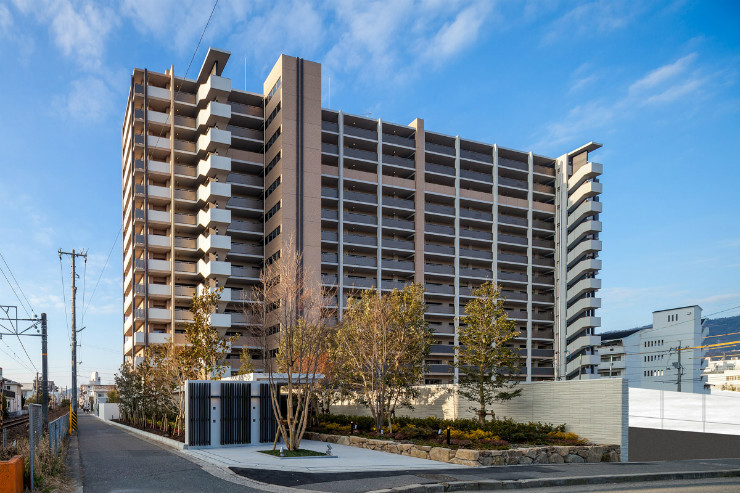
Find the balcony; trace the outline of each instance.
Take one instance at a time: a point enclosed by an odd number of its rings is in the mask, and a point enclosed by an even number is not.
[[[344,287],[350,289],[363,289],[372,288],[376,286],[376,278],[363,278],[345,277],[343,281]]]
[[[587,272],[593,272],[598,271],[602,269],[602,264],[601,260],[595,259],[587,259],[577,263],[572,268],[568,269],[567,276],[566,280],[567,284],[571,284],[575,279],[577,279]]]
[[[429,294],[445,294],[454,295],[455,291],[454,286],[444,285],[439,285],[427,283],[425,286],[425,292]]]
[[[230,262],[218,261],[213,260],[208,263],[201,259],[197,263],[198,274],[207,279],[212,278],[224,278],[232,275],[232,268]]]
[[[490,279],[492,276],[492,271],[487,269],[479,268],[475,268],[459,267],[459,275],[462,277],[471,278],[486,279]]]
[[[592,366],[598,366],[600,363],[600,356],[597,354],[585,354],[576,356],[573,360],[567,363],[566,370],[567,375],[571,375],[572,373],[577,372],[579,368],[583,367]],[[583,378],[587,379],[596,377],[596,375],[584,374]]]
[[[415,148],[415,140],[413,136],[409,137],[404,137],[399,135],[393,134],[383,133],[382,136],[383,143],[389,143],[403,146],[411,148]]]
[[[219,328],[230,328],[232,323],[232,314],[228,313],[214,313],[209,315],[209,321],[212,327]]]
[[[601,337],[598,335],[582,335],[569,343],[567,346],[567,349],[570,353],[574,353],[580,349],[586,347],[595,347],[601,345]]]
[[[568,210],[570,211],[580,204],[582,201],[600,194],[603,193],[603,187],[601,183],[597,182],[587,182],[582,184],[579,188],[571,192],[568,198]]]
[[[454,177],[456,173],[455,167],[426,162],[425,165],[425,172],[442,174],[447,176]]]
[[[148,196],[151,198],[157,198],[170,199],[171,195],[171,189],[168,187],[164,187],[152,185],[148,185],[147,190]]]
[[[199,137],[197,143],[197,152],[202,155],[206,153],[213,153],[216,151],[224,151],[230,147],[231,143],[231,133],[228,131],[210,127],[208,133]]]
[[[584,330],[588,328],[593,328],[600,327],[601,323],[600,317],[587,316],[577,319],[573,322],[567,325],[567,336],[575,335]]]
[[[377,236],[364,236],[352,234],[345,234],[343,237],[345,243],[352,244],[367,246],[377,246]]]
[[[245,267],[233,266],[231,270],[231,276],[234,278],[249,279],[256,280],[260,278],[260,269],[256,268]]]
[[[578,282],[573,286],[567,289],[567,300],[568,302],[581,296],[587,292],[599,290],[601,287],[601,280],[594,278],[588,278],[582,280]]]
[[[497,275],[497,280],[500,281],[526,282],[527,282],[527,274],[523,273],[503,272],[499,271]]]
[[[147,239],[149,247],[170,248],[171,244],[170,237],[161,235],[156,235],[150,234]]]
[[[148,308],[148,320],[151,322],[169,322],[171,319],[171,312],[169,309],[159,308]]]
[[[225,100],[231,92],[231,79],[222,77],[215,75],[211,75],[205,83],[200,86],[197,95],[198,104],[204,101],[211,101],[218,97],[222,98]]]
[[[377,130],[372,130],[346,125],[344,127],[344,133],[349,136],[359,137],[365,139],[377,141]]]
[[[360,214],[349,212],[344,212],[343,216],[344,222],[356,223],[370,225],[377,225],[377,216],[373,215],[373,216],[365,214]]]
[[[210,181],[208,183],[200,186],[197,193],[197,199],[199,203],[225,203],[231,196],[231,186],[229,183],[225,183]]]
[[[390,270],[410,271],[414,271],[414,263],[411,261],[407,261],[386,259],[382,259],[381,264],[382,268]]]
[[[588,162],[577,170],[568,180],[568,190],[576,190],[585,180],[592,180],[603,173],[603,165],[599,163]]]
[[[582,242],[574,249],[568,253],[567,258],[567,263],[568,267],[570,267],[582,258],[584,255],[591,254],[598,252],[602,250],[602,242],[598,240],[587,240]]]
[[[179,274],[188,274],[195,275],[198,271],[196,262],[189,262],[175,261],[175,272]]]
[[[184,214],[174,213],[174,220],[175,224],[179,225],[194,226],[197,224],[197,216],[193,214]]]
[[[504,263],[524,264],[524,265],[528,264],[528,257],[525,255],[518,255],[503,253],[497,253],[497,261]]]
[[[263,257],[263,249],[261,245],[257,245],[242,243],[238,243],[232,242],[231,245],[230,255],[243,255],[256,256]]]
[[[231,249],[231,240],[230,236],[222,235],[212,234],[208,236],[199,236],[197,240],[197,249],[205,253],[210,253],[218,251],[227,251]]]
[[[409,169],[415,169],[415,163],[414,159],[410,158],[405,158],[395,155],[382,154],[382,160],[383,164],[386,164],[398,166]]]
[[[567,223],[569,229],[572,229],[574,225],[578,224],[583,218],[596,215],[603,212],[603,202],[593,201],[584,202],[568,215]]]
[[[144,269],[146,268],[151,273],[170,273],[170,263],[168,260],[150,259],[149,258],[148,262],[143,259],[136,259],[134,262],[134,266],[136,270]]]
[[[228,104],[221,103],[211,100],[205,108],[199,111],[196,121],[196,128],[207,127],[213,127],[218,123],[227,123],[231,117],[231,106]]]
[[[566,316],[568,320],[570,320],[576,317],[589,310],[593,310],[597,309],[601,307],[601,299],[596,297],[588,297],[577,300],[574,304],[567,308]]]
[[[375,268],[377,265],[377,257],[369,257],[350,255],[344,255],[343,262],[345,266],[358,266],[371,267]]]
[[[226,181],[227,176],[231,171],[231,160],[229,157],[210,154],[206,159],[199,162],[197,169],[198,175],[202,177],[217,178],[221,181]]]
[[[216,228],[220,226],[229,225],[231,222],[231,212],[230,210],[212,207],[205,211],[199,211],[197,217],[198,224],[204,227],[211,228]]]
[[[387,238],[382,238],[381,243],[383,249],[389,249],[406,250],[410,251],[414,250],[414,242],[412,241],[395,239]]]
[[[425,242],[424,247],[424,252],[427,253],[447,255],[454,256],[455,254],[455,248],[452,246],[441,245],[428,243]]]
[[[254,198],[232,197],[226,204],[227,207],[231,209],[238,209],[258,211],[262,213],[264,209],[264,205],[262,200]]]
[[[237,138],[250,140],[257,141],[262,144],[264,140],[264,134],[262,130],[255,129],[229,125],[226,130],[231,131],[232,139]]]
[[[378,157],[377,152],[375,152],[359,149],[354,148],[344,147],[343,152],[344,158],[351,158],[369,161],[376,162],[378,161]],[[323,150],[323,143],[322,145],[322,152]]]
[[[252,175],[237,173],[231,173],[228,177],[228,182],[234,184],[238,185],[242,185],[261,188],[264,186],[264,179],[262,176]]]
[[[179,285],[175,285],[175,297],[183,297],[192,298],[192,296],[196,294],[196,288],[191,286]]]
[[[197,196],[196,192],[193,190],[177,188],[174,191],[174,196],[176,200],[183,201],[193,202],[196,200]]]
[[[571,232],[568,235],[568,246],[573,247],[578,242],[586,236],[598,233],[602,231],[602,223],[599,221],[593,220],[589,220],[582,223]]]

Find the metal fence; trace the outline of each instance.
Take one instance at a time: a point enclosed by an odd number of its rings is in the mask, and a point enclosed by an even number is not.
[[[69,434],[69,423],[70,415],[68,413],[49,423],[48,427],[48,431],[50,451],[56,455],[61,447],[64,437]]]

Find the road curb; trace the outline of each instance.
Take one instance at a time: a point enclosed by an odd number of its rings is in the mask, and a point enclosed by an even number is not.
[[[185,450],[185,444],[181,442],[154,434],[125,425],[114,422],[109,420],[105,420],[97,416],[93,415],[93,416],[107,424],[124,430],[132,434],[140,436],[145,439],[159,443],[174,449],[181,450]]]
[[[78,437],[77,433],[70,435],[68,444],[67,457],[67,464],[70,472],[70,476],[75,485],[74,493],[83,493],[82,472]]]
[[[661,481],[740,477],[740,469],[727,469],[729,470],[676,472],[672,473],[644,473],[625,475],[606,475],[571,477],[550,478],[546,479],[496,480],[462,481],[443,483],[421,484],[414,484],[388,489],[375,490],[367,493],[435,493],[465,491],[489,491],[532,488],[615,483],[627,483],[651,481]]]

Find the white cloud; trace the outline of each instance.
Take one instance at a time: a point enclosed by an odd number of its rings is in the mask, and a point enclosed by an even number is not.
[[[538,146],[556,147],[565,143],[591,140],[591,136],[587,132],[607,127],[619,118],[631,118],[636,112],[636,108],[665,105],[680,100],[686,96],[699,94],[711,81],[712,77],[705,74],[705,70],[698,65],[698,54],[692,53],[652,70],[628,85],[622,97],[617,96],[610,99],[600,99],[588,101],[572,108],[566,117],[546,126],[543,137],[538,142]]]
[[[90,76],[72,81],[70,85],[70,91],[64,96],[56,98],[55,105],[64,115],[81,122],[94,123],[102,120],[110,114],[113,109],[113,94],[105,82],[96,77]]]
[[[663,83],[668,81],[685,72],[697,57],[696,53],[692,53],[679,59],[673,63],[667,64],[649,72],[649,73],[629,86],[629,94],[644,92],[646,90],[651,89]]]
[[[13,25],[13,17],[10,11],[6,5],[0,4],[0,37],[9,36]]]
[[[486,20],[491,8],[491,3],[481,2],[470,6],[458,13],[454,21],[445,23],[427,44],[426,58],[440,62],[456,55],[472,44],[478,39],[481,27]]]
[[[599,0],[590,2],[582,2],[572,9],[552,22],[550,28],[543,38],[543,42],[547,44],[564,39],[571,39],[578,37],[602,35],[625,27],[630,24],[644,7],[634,3],[610,0]]]
[[[15,0],[16,6],[21,13],[34,16],[40,23],[47,24],[53,41],[66,57],[74,57],[82,67],[89,69],[95,69],[100,67],[108,35],[118,24],[118,16],[112,8],[87,0],[46,0],[39,2],[33,2],[21,0]]]

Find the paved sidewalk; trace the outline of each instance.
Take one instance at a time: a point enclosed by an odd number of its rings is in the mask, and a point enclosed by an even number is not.
[[[425,470],[441,467],[451,470],[465,470],[474,468],[466,466],[442,463],[424,459],[336,444],[331,444],[333,457],[293,458],[279,458],[259,452],[272,449],[272,442],[258,445],[201,449],[184,449],[183,453],[223,468],[239,467],[252,469],[289,471],[303,473],[334,473],[368,471],[386,472],[391,471]],[[302,439],[300,448],[326,453],[327,443]]]

